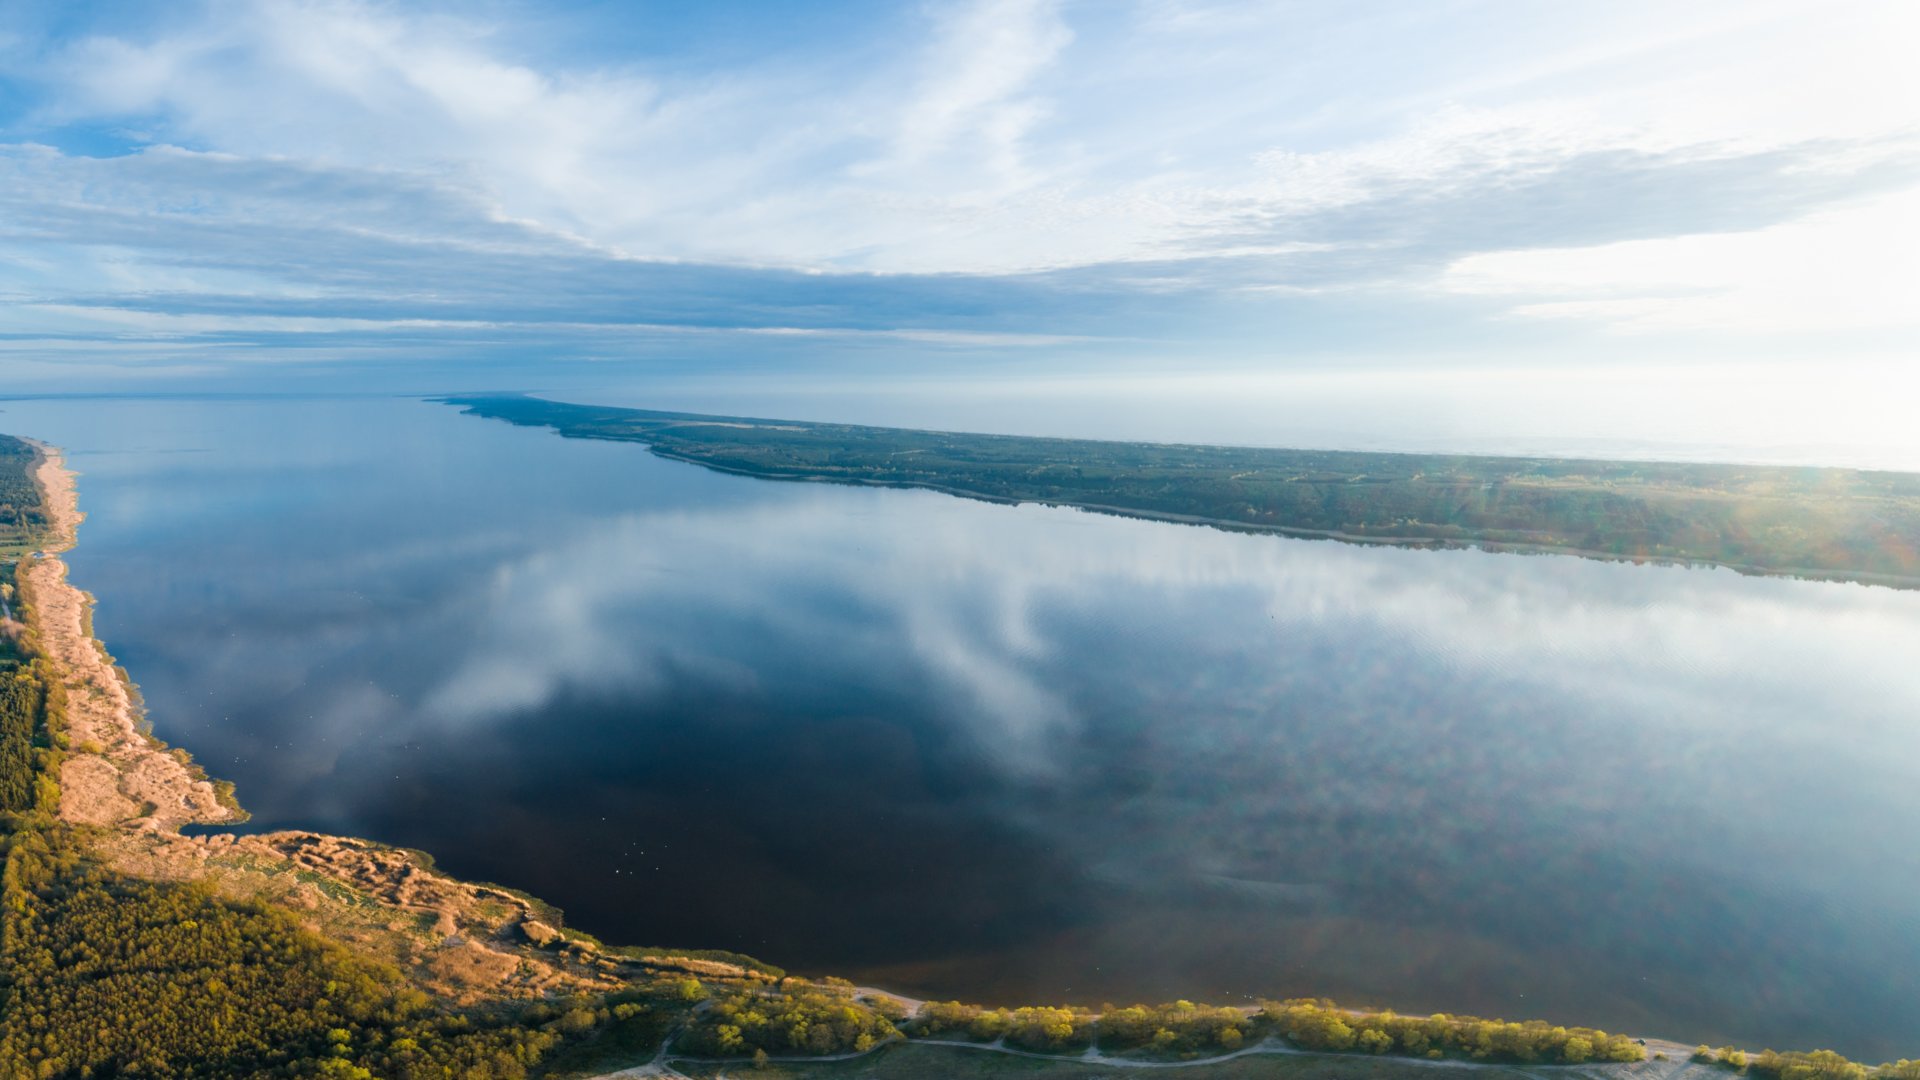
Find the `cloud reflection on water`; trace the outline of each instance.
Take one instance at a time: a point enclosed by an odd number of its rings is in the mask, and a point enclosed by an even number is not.
[[[1416,930],[1530,951],[1564,950],[1589,966],[1616,952],[1619,968],[1587,977],[1619,994],[1648,969],[1677,980],[1676,998],[1707,992],[1694,965],[1789,966],[1812,995],[1847,987],[1893,949],[1917,954],[1911,934],[1879,941],[1920,889],[1920,860],[1875,823],[1916,819],[1920,734],[1907,720],[1920,704],[1920,596],[1888,590],[1554,558],[1359,548],[1121,520],[1066,510],[985,506],[922,493],[782,488],[741,507],[627,514],[501,570],[473,649],[430,700],[449,721],[483,725],[581,695],[619,700],[644,741],[653,697],[684,693],[688,683],[751,702],[801,691],[809,681],[873,688],[886,724],[947,726],[997,775],[992,803],[970,808],[1029,838],[1075,874],[1082,935],[1159,909],[1161,932],[1199,935],[1189,918],[1349,918],[1377,933]],[[1124,969],[1130,943],[1101,938],[1106,959]],[[504,693],[489,673],[514,672]]]

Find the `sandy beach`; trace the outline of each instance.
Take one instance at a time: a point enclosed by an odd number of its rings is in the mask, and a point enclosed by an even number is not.
[[[57,449],[41,445],[42,459],[35,472],[55,531],[42,556],[23,566],[22,583],[35,612],[43,647],[58,670],[65,699],[71,753],[61,769],[61,819],[77,824],[115,825],[172,831],[185,824],[223,822],[235,815],[216,798],[212,783],[197,777],[183,751],[169,751],[141,732],[139,711],[127,684],[89,628],[92,597],[69,582],[67,565],[56,553],[71,549],[84,516],[79,512],[74,478]]]

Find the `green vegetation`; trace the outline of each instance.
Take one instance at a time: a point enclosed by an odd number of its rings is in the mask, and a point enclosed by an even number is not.
[[[1302,1049],[1332,1053],[1388,1054],[1431,1059],[1451,1057],[1502,1063],[1550,1063],[1627,1062],[1644,1060],[1645,1049],[1631,1038],[1586,1028],[1566,1028],[1539,1021],[1517,1022],[1439,1015],[1422,1018],[1346,1010],[1327,1000],[1294,1000],[1264,1003],[1258,1013],[1181,1001],[1157,1006],[1107,1007],[1098,1014],[1066,1009],[985,1010],[951,1001],[924,1005],[910,1030],[917,1037],[955,1037],[984,1042],[1005,1038],[1009,1046],[1056,1053],[1085,1048],[1096,1035],[1103,1052],[1147,1051],[1182,1056],[1229,1053],[1273,1034]]]
[[[1749,1063],[1747,1054],[1742,1050],[1728,1046],[1716,1050],[1703,1044],[1697,1047],[1692,1054],[1693,1061],[1705,1064],[1723,1064],[1735,1070],[1745,1069]]]
[[[509,1018],[441,1014],[401,982],[398,972],[363,961],[300,929],[292,917],[272,909],[221,902],[203,888],[117,878],[89,865],[72,842],[40,830],[22,830],[9,839],[4,883],[4,1020],[0,1020],[0,1075],[50,1077],[135,1073],[146,1076],[217,1077],[307,1076],[518,1077],[561,1037],[557,1023],[535,1028]]]
[[[1904,1059],[1872,1068],[1850,1061],[1840,1054],[1827,1050],[1781,1053],[1769,1050],[1749,1058],[1746,1071],[1764,1077],[1780,1080],[1920,1080],[1920,1061]],[[1720,1061],[1734,1067],[1723,1051]]]
[[[31,444],[16,437],[0,435],[0,559],[11,559],[38,546],[48,522],[39,489],[32,475],[32,470],[39,460],[39,451]]]
[[[1297,1000],[1262,1005],[1262,1013],[1278,1032],[1297,1045],[1311,1050],[1360,1052],[1434,1058],[1457,1054],[1476,1060],[1522,1063],[1553,1062],[1569,1064],[1640,1061],[1646,1057],[1644,1047],[1629,1037],[1586,1028],[1554,1026],[1541,1021],[1511,1022],[1437,1014],[1424,1018],[1398,1016],[1390,1012],[1356,1014],[1325,1000]]]
[[[771,1055],[824,1055],[866,1052],[900,1034],[887,1018],[843,989],[802,984],[788,989],[746,988],[722,991],[700,1012],[676,1042],[677,1049],[692,1055],[721,1057],[748,1056],[758,1051]]]
[[[19,826],[43,826],[50,822],[59,800],[58,774],[67,748],[65,729],[66,692],[41,655],[37,636],[30,627],[16,623],[0,632],[0,831]],[[33,604],[32,590],[7,585],[16,614],[27,620]]]
[[[927,488],[990,501],[1053,503],[1121,514],[1348,540],[1437,546],[1466,545],[1717,564],[1753,572],[1796,574],[1920,587],[1920,474],[1835,469],[1266,449],[960,434],[583,406],[522,397],[448,398],[471,414],[553,429],[566,436],[643,442],[661,456],[759,477]]]
[[[48,523],[40,491],[31,471],[41,458],[35,446],[10,436],[0,435],[0,677],[19,668],[32,651],[23,614],[25,600],[19,595],[16,580],[19,560],[43,543]]]
[[[1263,1003],[1262,1014],[1279,1033],[1303,1048],[1336,1052],[1349,1051],[1435,1058],[1459,1056],[1498,1063],[1589,1063],[1642,1061],[1647,1052],[1636,1040],[1591,1029],[1550,1025],[1540,1021],[1512,1022],[1437,1014],[1426,1018],[1400,1017],[1389,1012],[1357,1014],[1326,1001],[1293,1000],[1281,1003]],[[1702,1045],[1694,1051],[1692,1060],[1775,1080],[1920,1080],[1920,1061],[1903,1060],[1874,1067],[1856,1063],[1831,1050],[1783,1053],[1768,1050],[1754,1056],[1732,1046],[1715,1049]]]
[[[982,1042],[1004,1041],[1007,1045],[1027,1051],[1051,1053],[1083,1050],[1093,1044],[1095,1015],[1087,1010],[1057,1007],[1032,1006],[1015,1009],[990,1009],[953,1002],[930,1002],[923,1006],[913,1023],[910,1033],[917,1037],[962,1038]]]
[[[0,665],[0,812],[17,815],[33,808],[34,802],[34,782],[38,773],[34,751],[35,736],[43,728],[42,711],[45,694],[40,681],[31,670],[15,665]]]
[[[1253,1019],[1240,1009],[1199,1005],[1184,1000],[1152,1007],[1142,1005],[1104,1009],[1098,1019],[1098,1042],[1103,1051],[1149,1048],[1161,1052],[1184,1054],[1232,1052],[1247,1043]]]
[[[594,1014],[596,1031],[592,1037],[569,1041],[542,1062],[538,1075],[552,1078],[586,1076],[627,1068],[653,1057],[667,1037],[673,1024],[682,1015],[679,1008],[649,998],[637,992],[611,994]]]

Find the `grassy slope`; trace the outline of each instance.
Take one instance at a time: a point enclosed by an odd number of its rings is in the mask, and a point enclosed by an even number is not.
[[[644,442],[662,456],[759,477],[923,487],[991,501],[1056,503],[1123,514],[1358,541],[1548,550],[1602,557],[1709,563],[1748,571],[1850,579],[1920,587],[1920,474],[1813,468],[1293,450],[978,435],[581,406],[521,397],[448,398],[471,414],[553,429],[566,436]]]

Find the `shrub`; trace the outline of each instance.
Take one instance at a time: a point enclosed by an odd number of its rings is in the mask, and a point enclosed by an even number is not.
[[[758,1051],[781,1055],[822,1055],[866,1051],[900,1034],[887,1019],[843,992],[806,988],[789,991],[738,989],[722,993],[708,1009],[698,1015],[680,1040],[680,1046],[694,1054],[731,1057]]]

